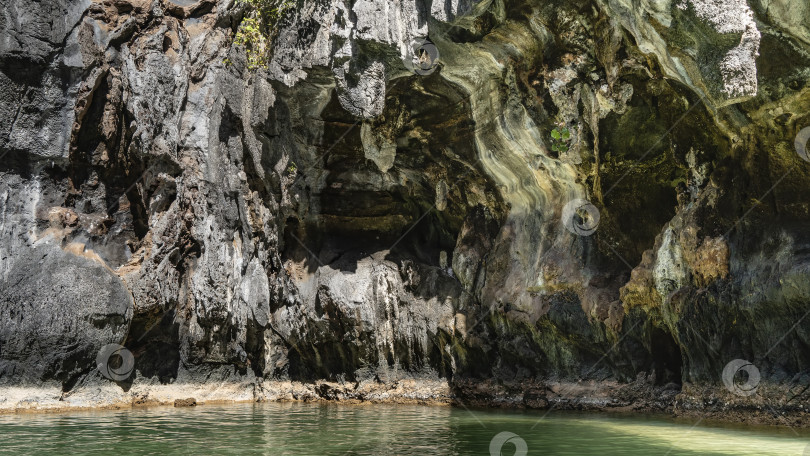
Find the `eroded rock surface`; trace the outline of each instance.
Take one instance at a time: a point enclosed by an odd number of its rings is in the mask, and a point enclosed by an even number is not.
[[[184,399],[428,401],[587,408],[625,407],[714,412],[763,406],[798,414],[810,380],[810,256],[810,167],[793,148],[794,137],[810,123],[810,39],[804,6],[787,0],[577,1],[304,1],[279,21],[269,68],[249,72],[232,36],[246,11],[231,0],[189,2],[105,0],[63,6],[40,1],[34,9],[6,0],[0,20],[0,156],[0,393],[0,408],[103,405]],[[739,397],[723,386],[723,367],[735,358],[751,360],[763,374],[759,395]],[[113,342],[133,353],[134,369],[124,380],[112,381],[97,368],[97,350]],[[415,75],[405,67],[415,40],[426,36],[438,47],[441,63],[431,74]]]

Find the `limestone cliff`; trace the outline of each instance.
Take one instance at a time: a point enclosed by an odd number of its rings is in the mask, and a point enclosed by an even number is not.
[[[269,67],[251,72],[233,38],[246,7],[231,0],[84,0],[79,2],[0,0],[0,408],[70,406],[159,401],[196,394],[197,399],[330,399],[447,401],[545,407],[626,407],[708,411],[757,409],[801,413],[810,377],[810,166],[801,130],[810,126],[810,5],[790,0],[434,0],[302,0],[278,22]],[[754,394],[740,394],[723,369],[735,359],[749,360],[759,374]],[[429,69],[414,71],[414,52],[427,48],[439,56]],[[124,346],[115,376],[108,370],[110,343]]]

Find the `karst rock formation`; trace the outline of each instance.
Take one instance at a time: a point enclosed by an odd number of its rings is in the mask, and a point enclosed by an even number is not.
[[[205,400],[314,400],[435,402],[533,407],[579,408],[800,414],[810,398],[810,165],[803,129],[810,126],[810,3],[804,0],[300,0],[274,26],[269,64],[248,69],[244,47],[232,43],[248,5],[230,0],[0,0],[0,409],[98,406],[171,401],[188,397]],[[733,360],[746,360],[757,372],[755,391],[736,391],[723,374]],[[413,71],[413,45],[434,47],[439,56],[428,71]],[[102,368],[111,345],[125,347],[115,378]]]

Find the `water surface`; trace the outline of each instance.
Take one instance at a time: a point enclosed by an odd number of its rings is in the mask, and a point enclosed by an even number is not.
[[[159,407],[108,411],[44,414],[0,415],[0,454],[190,454],[354,455],[490,455],[490,442],[503,431],[515,434],[526,443],[529,455],[802,455],[810,440],[810,433],[802,430],[732,426],[710,426],[660,417],[628,417],[611,415],[532,411],[470,410],[461,408],[395,405],[366,405],[354,406],[330,404],[271,403],[214,405],[185,408]],[[516,448],[511,442],[502,446],[502,455],[512,455]]]

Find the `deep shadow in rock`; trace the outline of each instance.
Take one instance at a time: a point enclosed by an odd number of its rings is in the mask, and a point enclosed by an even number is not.
[[[660,385],[673,384],[682,385],[682,371],[683,365],[680,347],[669,332],[657,327],[653,327],[649,332],[651,357],[654,361],[655,384]]]
[[[135,370],[147,378],[157,377],[161,383],[169,383],[177,378],[180,356],[179,324],[175,322],[175,314],[173,310],[162,314],[136,315],[133,319],[128,338],[124,345],[132,352],[135,358]]]

